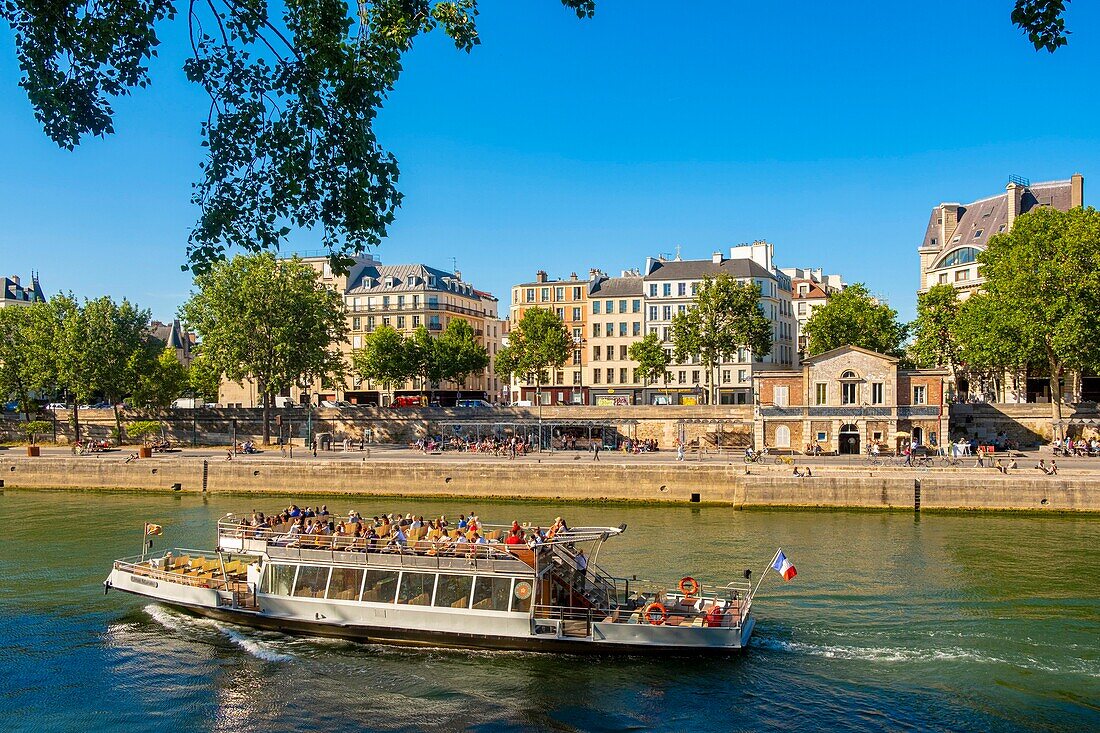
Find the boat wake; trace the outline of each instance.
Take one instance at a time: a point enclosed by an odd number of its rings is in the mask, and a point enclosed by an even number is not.
[[[954,647],[939,649],[920,649],[900,647],[867,647],[813,643],[756,636],[752,642],[752,646],[768,650],[827,658],[882,663],[913,663],[955,661],[1005,665],[1031,671],[1078,674],[1091,677],[1100,677],[1100,669],[1085,660],[1074,660],[1069,664],[1059,664],[1040,660],[1030,656],[1020,659],[1006,658],[982,653],[978,651]]]
[[[211,629],[216,631],[235,645],[258,659],[269,662],[286,662],[295,659],[293,655],[277,651],[271,642],[258,639],[242,630],[215,620],[195,617],[174,612],[156,604],[149,604],[143,609],[153,620],[170,630],[177,630],[182,626]]]

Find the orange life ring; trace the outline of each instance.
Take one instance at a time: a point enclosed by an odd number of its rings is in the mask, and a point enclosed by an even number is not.
[[[687,576],[680,580],[679,585],[679,590],[687,597],[694,597],[699,593],[700,585],[693,577]]]
[[[650,625],[663,625],[666,621],[668,617],[668,612],[665,606],[660,603],[655,602],[649,604],[643,609],[642,616]],[[656,617],[652,614],[656,612]]]

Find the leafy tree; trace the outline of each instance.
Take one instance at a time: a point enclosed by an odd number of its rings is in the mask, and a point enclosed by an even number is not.
[[[457,389],[461,389],[469,375],[485,370],[489,363],[489,356],[485,347],[477,342],[475,331],[466,320],[452,319],[439,337],[436,344],[441,379],[453,382]]]
[[[190,384],[188,370],[178,359],[174,349],[165,346],[149,365],[148,369],[139,375],[138,383],[133,398],[135,404],[146,405],[159,408],[169,407],[175,400],[189,390]]]
[[[384,325],[377,328],[365,337],[362,348],[352,351],[352,367],[361,378],[374,381],[380,384],[384,390],[392,391],[412,376],[409,360],[409,350],[403,335],[391,326]]]
[[[123,399],[138,389],[139,381],[153,366],[160,343],[149,335],[150,313],[125,300],[115,303],[108,295],[78,304],[72,296],[60,295],[51,300],[56,324],[56,348],[59,383],[73,394],[74,402],[89,401],[96,395],[101,395],[113,404],[117,435],[120,443],[124,436],[119,406]],[[74,424],[78,441],[80,437],[78,409],[74,409]]]
[[[181,308],[181,316],[200,336],[202,358],[210,360],[210,367],[230,380],[240,383],[247,379],[254,381],[263,404],[263,440],[269,443],[271,407],[277,394],[304,380],[319,378],[327,382],[343,374],[344,366],[338,344],[346,339],[347,326],[339,295],[320,283],[313,268],[299,259],[279,260],[271,253],[258,253],[215,263],[209,271],[195,277],[196,290]]]
[[[419,326],[406,341],[406,349],[409,374],[419,380],[422,393],[426,391],[434,393],[434,385],[440,382],[443,377],[443,370],[440,359],[437,341],[425,326]]]
[[[54,426],[50,421],[36,420],[21,423],[20,430],[27,436],[32,446],[37,444],[37,436],[46,434],[51,432]]]
[[[206,156],[192,197],[201,214],[190,236],[188,251],[191,267],[200,274],[234,245],[251,252],[278,247],[293,227],[320,228],[336,262],[381,240],[400,203],[397,160],[380,145],[373,129],[375,118],[402,72],[402,57],[418,36],[440,29],[467,53],[481,42],[476,29],[477,0],[362,0],[357,3],[299,0],[274,5],[233,0],[190,1],[184,6],[173,0],[73,0],[43,4],[34,0],[3,0],[0,13],[13,30],[24,89],[46,134],[62,148],[74,149],[84,136],[114,133],[114,99],[150,84],[149,59],[156,55],[165,24],[185,16],[191,49],[183,71],[211,97],[200,129]],[[594,14],[594,0],[560,0],[584,19]]]
[[[642,340],[632,343],[628,349],[628,357],[637,363],[637,372],[647,385],[651,382],[657,382],[665,377],[670,360],[669,355],[662,346],[660,341],[655,333],[649,333]]]
[[[957,386],[960,374],[960,360],[956,330],[961,304],[957,290],[949,284],[937,284],[918,297],[916,319],[910,327],[915,339],[907,351],[917,366],[923,368],[944,367],[950,370]]]
[[[843,290],[829,294],[826,304],[814,310],[803,330],[808,339],[807,353],[814,355],[847,345],[852,345],[894,356],[902,356],[901,346],[907,336],[907,327],[897,321],[897,312],[886,304],[877,302],[863,283],[854,283]]]
[[[994,236],[977,260],[985,283],[982,296],[974,306],[964,308],[968,327],[964,337],[966,353],[989,354],[991,362],[1004,362],[1006,353],[1015,354],[1017,362],[1042,362],[1050,375],[1052,417],[1055,434],[1061,435],[1062,381],[1069,370],[1094,369],[1100,366],[1100,238],[1100,213],[1090,207],[1061,212],[1048,207],[1039,207],[1017,219],[1010,232]],[[1003,346],[992,348],[986,338],[974,338],[979,327],[978,318],[984,319],[984,327],[1003,340]]]
[[[130,438],[136,440],[141,440],[143,445],[147,444],[149,437],[159,435],[163,427],[161,422],[152,420],[131,421],[127,426],[127,432]]]
[[[501,347],[497,352],[493,366],[495,373],[508,385],[510,391],[513,379],[519,372],[519,357],[518,350],[512,346],[511,341],[509,336],[509,344]],[[510,397],[514,397],[510,392],[509,390]]]
[[[197,349],[192,351],[192,360],[187,370],[189,390],[195,397],[203,402],[217,402],[221,376],[214,365],[213,360],[205,357],[201,345]]]
[[[741,346],[750,349],[758,358],[771,352],[772,345],[771,325],[764,315],[760,302],[761,290],[754,284],[741,284],[727,274],[722,273],[715,277],[706,277],[700,284],[693,302],[686,311],[677,314],[672,321],[673,356],[679,364],[698,354],[705,367],[708,401],[713,405],[716,401],[716,381],[713,377],[720,362],[732,360]]]
[[[572,336],[560,318],[552,310],[533,307],[526,310],[509,335],[509,344],[502,359],[501,352],[497,356],[497,370],[508,369],[510,374],[522,375],[527,383],[535,383],[539,401],[541,405],[541,386],[548,378],[549,372],[562,366],[570,358],[573,348]]]
[[[962,302],[953,329],[960,364],[972,381],[999,384],[1007,373],[1017,384],[1026,379],[1027,372],[1033,368],[1041,368],[1043,361],[1041,351],[1035,343],[1022,344],[1017,333],[1006,327],[1007,319],[1000,313],[1004,304],[990,297],[986,293],[980,292]]]
[[[0,397],[14,396],[25,417],[29,421],[34,404],[32,394],[54,394],[58,385],[56,352],[54,342],[54,312],[49,303],[34,303],[24,307],[0,309]]]

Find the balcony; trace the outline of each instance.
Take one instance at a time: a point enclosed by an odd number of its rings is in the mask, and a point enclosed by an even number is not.
[[[350,314],[374,313],[442,311],[479,317],[493,317],[490,313],[452,304],[433,302],[419,302],[417,303],[405,303],[401,304],[393,303],[386,305],[381,304],[352,306],[345,305],[346,312]]]

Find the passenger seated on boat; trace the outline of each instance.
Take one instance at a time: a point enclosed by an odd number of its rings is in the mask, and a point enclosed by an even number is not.
[[[514,525],[512,530],[505,540],[505,544],[512,545],[520,545],[525,544],[523,533],[518,527]]]

